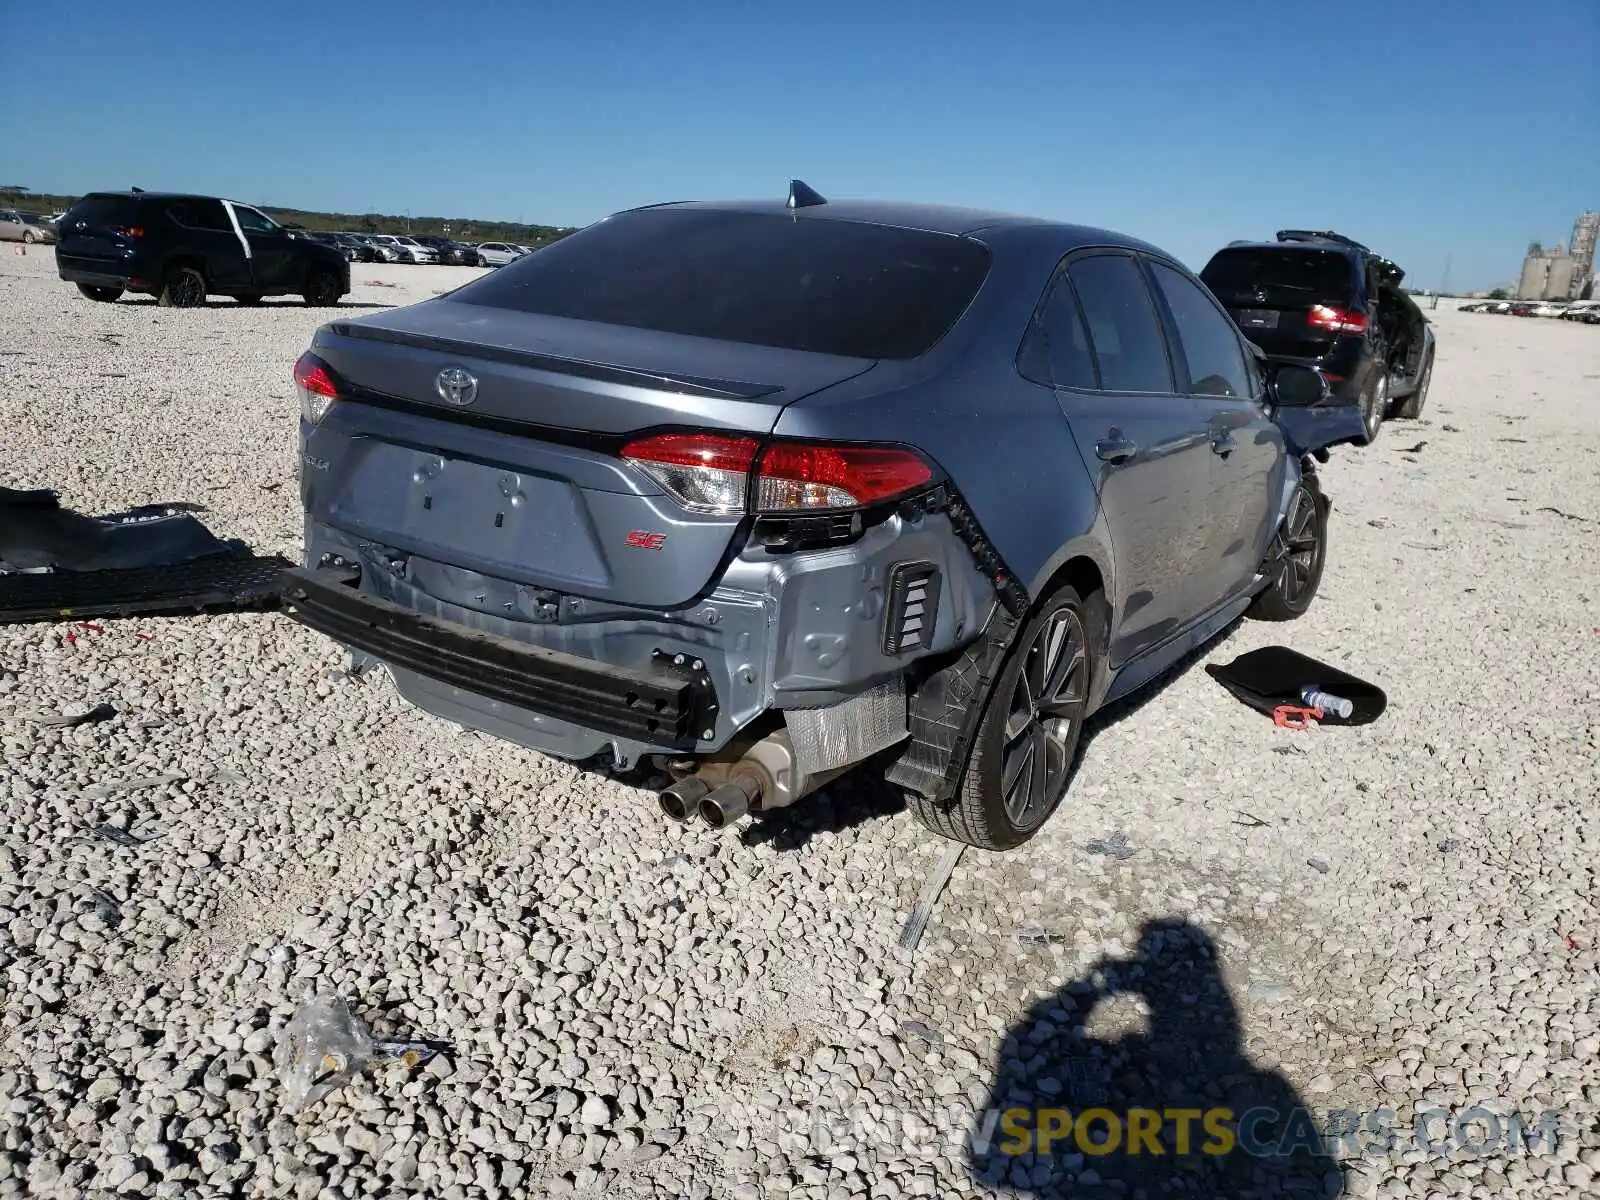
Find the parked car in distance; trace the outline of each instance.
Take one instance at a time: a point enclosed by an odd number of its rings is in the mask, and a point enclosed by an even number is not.
[[[1369,444],[1387,417],[1417,418],[1425,404],[1434,358],[1434,335],[1428,318],[1400,286],[1405,272],[1359,243],[1336,233],[1282,230],[1272,242],[1236,242],[1215,253],[1199,275],[1225,305],[1245,335],[1271,357],[1318,368],[1331,383],[1335,403],[1354,404],[1361,410]]]
[[[400,235],[375,234],[367,236],[369,243],[375,247],[386,262],[416,264],[422,261],[421,255],[424,248]]]
[[[91,300],[111,302],[127,292],[154,294],[163,306],[199,307],[209,295],[228,295],[248,305],[268,296],[298,294],[311,306],[335,305],[350,289],[349,267],[339,250],[294,234],[255,208],[226,199],[198,195],[138,191],[98,192],[85,196],[63,217],[55,253],[59,277],[73,283]]]
[[[1543,318],[1559,318],[1564,312],[1567,306],[1563,303],[1546,301],[1534,304],[1531,315]]]
[[[1323,571],[1327,510],[1311,457],[1365,432],[1355,408],[1324,405],[1328,386],[1314,369],[1266,361],[1190,271],[1153,245],[1104,230],[926,205],[827,201],[796,181],[788,201],[672,204],[618,214],[436,299],[322,326],[297,364],[306,564],[286,574],[286,612],[389,667],[402,694],[429,711],[571,760],[605,759],[622,770],[652,759],[678,778],[659,798],[667,816],[724,827],[748,811],[786,806],[852,766],[872,760],[939,834],[996,850],[1028,840],[1063,799],[1086,716],[1151,679],[1244,613],[1282,621],[1306,612]]]
[[[1561,319],[1584,323],[1600,323],[1600,299],[1572,301],[1560,315]]]
[[[42,214],[13,209],[0,209],[0,240],[12,241],[28,244],[52,244],[58,240],[55,227]]]
[[[498,267],[510,263],[523,256],[526,252],[519,247],[509,243],[497,242],[487,242],[478,245],[476,248],[484,265],[491,267]]]
[[[426,236],[418,235],[414,240],[436,251],[438,263],[446,265],[455,265],[478,266],[481,260],[476,247],[446,237],[430,235]]]

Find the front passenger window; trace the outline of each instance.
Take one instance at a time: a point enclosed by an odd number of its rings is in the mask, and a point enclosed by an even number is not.
[[[1194,395],[1244,398],[1254,394],[1235,326],[1213,301],[1190,279],[1165,264],[1151,262],[1152,271],[1172,318],[1190,377],[1182,390]]]

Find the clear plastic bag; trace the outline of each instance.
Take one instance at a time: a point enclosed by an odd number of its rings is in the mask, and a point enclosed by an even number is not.
[[[373,1040],[366,1025],[351,1013],[342,996],[323,993],[302,1001],[279,1039],[274,1051],[274,1065],[287,1094],[287,1112],[298,1113],[352,1080],[368,1066],[401,1062],[410,1068],[432,1057],[435,1050],[423,1043]]]

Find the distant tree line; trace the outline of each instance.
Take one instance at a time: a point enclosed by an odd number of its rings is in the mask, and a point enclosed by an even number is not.
[[[267,204],[254,204],[280,223],[301,226],[309,230],[445,236],[476,244],[489,241],[501,241],[536,247],[548,244],[575,232],[575,228],[456,217],[415,217],[377,213],[353,214],[310,211]],[[67,210],[77,200],[76,196],[37,193],[18,185],[0,186],[0,206],[21,208],[47,213]]]

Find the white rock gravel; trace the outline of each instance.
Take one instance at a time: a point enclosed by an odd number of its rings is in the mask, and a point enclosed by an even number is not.
[[[332,644],[273,614],[0,629],[0,991],[0,1196],[498,1197],[600,1191],[612,1197],[966,1196],[990,1191],[959,1147],[780,1138],[777,1112],[858,1103],[930,1116],[937,1106],[986,1104],[1000,1070],[1034,1070],[1041,1098],[1070,1090],[1045,1053],[1088,1000],[1064,988],[1099,959],[1132,955],[1146,919],[1185,918],[1216,942],[1221,983],[1178,1004],[1234,998],[1242,1050],[1322,1109],[1566,1108],[1553,1156],[1368,1154],[1348,1174],[1354,1195],[1560,1196],[1588,1192],[1600,1163],[1595,860],[1600,620],[1600,329],[1439,311],[1440,356],[1424,420],[1390,425],[1370,451],[1341,450],[1324,473],[1335,504],[1330,564],[1318,605],[1295,626],[1243,625],[1206,656],[1216,662],[1280,639],[1385,686],[1391,711],[1372,727],[1289,734],[1248,711],[1193,666],[1093,738],[1069,803],[1024,851],[963,857],[909,966],[893,952],[902,919],[943,847],[860,780],[742,839],[663,823],[648,794],[447,725],[404,706],[382,674],[352,681]],[[298,546],[291,363],[326,314],[291,303],[185,311],[82,301],[39,252],[0,259],[0,414],[8,485],[53,487],[87,512],[167,499],[199,501],[216,531],[292,557]],[[290,1120],[270,1070],[271,1045],[306,980],[341,989],[377,1036],[441,1039],[454,1048],[414,1071],[386,1068]],[[471,271],[359,266],[355,303],[424,299]],[[1164,1018],[1126,995],[1089,1013],[1087,1032],[1106,1038]],[[1050,1167],[1022,1160],[1003,1178],[1021,1194],[1051,1194]],[[117,715],[73,728],[41,724],[27,714],[82,711],[105,701]],[[1069,1155],[1061,1160],[1090,1194],[1106,1167]],[[1123,859],[1083,848],[1120,831],[1134,853]],[[89,834],[104,822],[148,840],[126,847]]]

